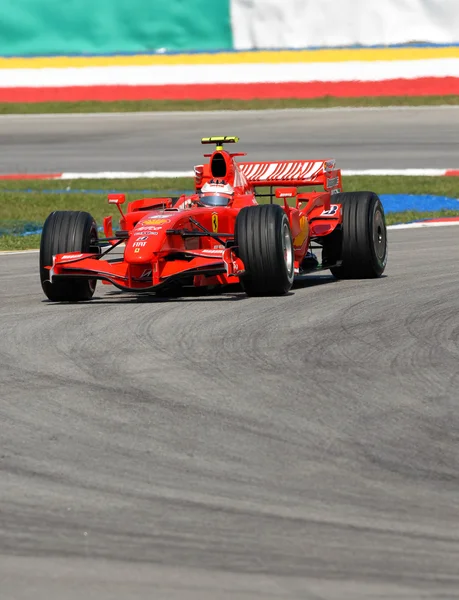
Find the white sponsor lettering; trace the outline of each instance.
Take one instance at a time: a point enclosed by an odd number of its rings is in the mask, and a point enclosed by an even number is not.
[[[140,226],[135,229],[135,233],[140,232],[147,235],[153,231],[159,231],[163,229],[163,227],[153,226]]]
[[[64,260],[77,259],[83,256],[82,252],[78,254],[66,254],[61,257],[61,260]]]
[[[138,241],[133,243],[133,247],[142,247],[146,246],[146,242],[144,241]]]

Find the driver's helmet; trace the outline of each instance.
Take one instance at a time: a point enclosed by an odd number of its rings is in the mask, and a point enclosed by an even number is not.
[[[208,206],[212,206],[216,207],[221,206],[227,206],[234,196],[234,188],[224,180],[214,180],[212,179],[201,188],[200,202]]]

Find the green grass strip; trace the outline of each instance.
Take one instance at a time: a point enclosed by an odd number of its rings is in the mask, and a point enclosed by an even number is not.
[[[158,196],[165,190],[193,190],[193,178],[163,178],[159,179],[90,180],[4,181],[0,183],[0,229],[26,223],[35,223],[40,226],[52,210],[83,210],[91,213],[100,225],[104,216],[111,215],[117,218],[118,212],[115,206],[108,204],[105,194],[85,193],[47,193],[46,190],[110,190],[125,191],[128,200],[149,196],[149,193],[141,194],[132,190],[150,190],[152,196]],[[378,194],[400,194],[432,195],[452,197],[458,197],[459,178],[437,177],[371,176],[345,176],[343,180],[344,191],[372,190]],[[18,236],[4,235],[0,237],[0,250],[16,250],[38,248],[40,235]],[[408,211],[401,213],[388,213],[387,218],[388,224],[413,221],[419,219],[458,215],[455,211],[418,212],[414,211]],[[34,190],[29,193],[24,190]]]
[[[107,102],[93,101],[71,102],[16,103],[0,103],[0,114],[72,113],[160,111],[189,111],[212,110],[247,110],[301,108],[364,107],[459,105],[459,96],[455,95],[445,95],[447,96],[384,97],[340,98],[329,96],[313,99],[300,99],[290,98],[286,99],[220,100],[182,100],[178,101],[166,100],[121,101]]]
[[[0,251],[17,251],[33,249],[38,249],[40,244],[40,235],[34,235],[23,237],[16,236],[10,235],[0,236]]]

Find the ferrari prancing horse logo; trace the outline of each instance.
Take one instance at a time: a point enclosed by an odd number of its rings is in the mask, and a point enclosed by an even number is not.
[[[219,232],[218,231],[218,214],[216,213],[212,213],[212,231],[215,233]]]

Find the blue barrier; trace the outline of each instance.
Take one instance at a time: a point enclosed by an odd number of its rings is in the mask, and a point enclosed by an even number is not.
[[[380,198],[386,213],[410,211],[423,212],[432,212],[442,210],[456,210],[459,216],[459,199],[447,197],[442,197],[430,195],[414,195],[398,194],[390,195],[381,194]],[[17,222],[13,223],[0,221],[0,236],[10,234],[8,235],[26,236],[36,234],[40,234],[42,230],[42,223],[32,222]],[[60,194],[77,193],[81,194],[88,193],[96,194],[120,193],[119,189],[108,192],[107,190],[41,190],[40,193],[56,193]],[[191,193],[191,191],[175,190],[164,190],[160,196],[177,196],[183,193]],[[152,197],[159,194],[152,194],[150,190],[129,190],[129,193],[137,193],[148,194]],[[4,192],[11,192],[18,193],[19,190],[2,190]],[[36,190],[20,190],[22,192],[31,193]]]
[[[380,198],[386,213],[410,211],[425,212],[431,212],[441,210],[458,210],[459,215],[459,199],[454,198],[429,195],[409,195],[403,194],[387,195],[381,194]]]

